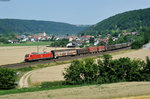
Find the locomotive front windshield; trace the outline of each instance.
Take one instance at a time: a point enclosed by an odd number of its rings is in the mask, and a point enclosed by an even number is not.
[[[29,54],[26,54],[25,57],[29,57]]]

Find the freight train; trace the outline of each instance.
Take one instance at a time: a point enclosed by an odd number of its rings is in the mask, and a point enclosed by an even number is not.
[[[45,59],[55,59],[61,57],[72,56],[84,54],[88,54],[97,53],[101,52],[114,50],[123,48],[131,46],[130,45],[129,41],[128,43],[124,43],[112,45],[104,46],[98,46],[85,48],[71,49],[55,50],[50,51],[52,52],[37,53],[26,54],[25,56],[25,60],[26,62],[31,61]]]

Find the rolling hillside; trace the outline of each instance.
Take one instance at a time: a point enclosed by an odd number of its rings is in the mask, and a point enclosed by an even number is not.
[[[150,25],[150,8],[146,8],[148,9],[143,9],[130,11],[119,14],[116,15],[108,18],[90,27],[86,30],[81,32],[81,33],[90,34],[100,34],[104,33],[105,34],[110,33],[114,33],[127,32],[138,31],[143,28],[148,27],[149,29]]]
[[[65,23],[58,22],[46,21],[41,21],[31,20],[27,20],[11,19],[0,19],[0,32],[1,34],[8,33],[37,33],[46,32],[48,34],[66,34],[79,33],[79,32],[84,30],[89,26],[78,26]]]

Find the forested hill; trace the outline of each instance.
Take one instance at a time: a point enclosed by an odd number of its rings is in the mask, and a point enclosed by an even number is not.
[[[150,27],[150,8],[146,8],[148,9],[143,9],[130,11],[115,15],[116,16],[109,17],[109,18],[102,21],[90,27],[86,30],[81,32],[81,33],[90,34],[98,34],[105,33],[103,34],[111,33],[115,34],[114,33],[126,32],[139,31],[141,28]]]
[[[66,34],[79,33],[79,32],[84,30],[88,27],[90,26],[78,26],[65,23],[58,22],[46,21],[41,21],[31,20],[27,20],[11,19],[0,19],[0,34],[15,33],[38,33],[45,32],[49,34]]]

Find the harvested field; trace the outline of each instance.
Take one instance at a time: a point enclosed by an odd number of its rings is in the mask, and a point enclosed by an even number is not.
[[[11,47],[0,47],[0,56],[1,54],[0,61],[0,65],[10,64],[22,62],[24,61],[24,58],[25,54],[33,52],[37,52],[37,46],[15,46]],[[44,51],[48,52],[55,49],[55,48],[43,46],[39,46],[39,52],[43,52]],[[56,48],[59,49],[63,49],[61,48]]]
[[[132,59],[141,59],[145,61],[147,55],[150,59],[150,49],[141,49],[139,50],[133,51],[121,54],[115,55],[114,54],[113,59],[117,59],[121,57],[128,57]]]
[[[142,96],[130,97],[118,98],[119,99],[150,99],[150,95],[146,96]]]
[[[47,67],[36,71],[32,73],[32,75],[30,77],[30,82],[33,84],[44,82],[49,81],[57,81],[64,80],[62,73],[63,73],[65,67],[66,69],[69,65],[70,67],[70,64],[62,64],[64,65],[60,65],[51,67]]]
[[[106,84],[101,85],[83,86],[84,87],[68,88],[52,90],[43,91],[35,92],[31,92],[15,94],[7,95],[0,96],[0,99],[52,99],[50,98],[57,99],[108,99],[115,98],[136,96],[143,95],[149,95],[150,93],[150,82],[126,82],[122,83]],[[142,98],[145,99],[147,98]]]

